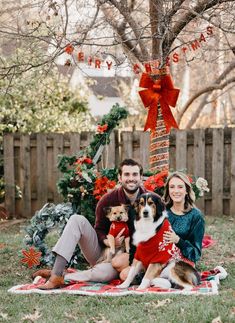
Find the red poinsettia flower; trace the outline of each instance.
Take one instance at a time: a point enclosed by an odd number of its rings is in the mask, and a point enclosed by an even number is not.
[[[93,192],[93,194],[98,201],[109,189],[113,189],[115,187],[116,183],[115,181],[109,180],[106,176],[102,176],[104,177],[97,178],[95,182],[95,186]]]
[[[97,128],[97,132],[101,134],[102,134],[107,131],[108,127],[108,124],[103,124],[105,125],[98,125]]]
[[[68,44],[65,48],[65,52],[70,55],[71,55],[74,50],[74,47],[70,44]]]
[[[35,250],[34,247],[30,247],[29,250],[22,250],[22,253],[24,257],[21,261],[22,263],[27,264],[28,267],[31,268],[40,264],[40,258],[42,254],[41,252]]]
[[[74,164],[75,165],[80,165],[85,163],[88,164],[92,164],[93,162],[91,161],[93,160],[88,157],[81,157],[79,158],[78,158]]]
[[[158,193],[160,192],[157,190],[161,190],[164,187],[165,183],[166,180],[168,175],[168,171],[163,171],[161,172],[151,176],[145,181],[144,185],[147,190],[154,191]]]

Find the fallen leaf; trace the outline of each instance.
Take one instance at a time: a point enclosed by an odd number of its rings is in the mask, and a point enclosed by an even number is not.
[[[97,318],[93,317],[91,318],[92,322],[97,323],[110,323],[110,321],[106,319],[102,314],[101,317],[95,317]]]
[[[219,316],[215,318],[214,318],[211,323],[222,323],[220,316]]]
[[[231,310],[231,315],[234,316],[235,314],[235,308],[234,306]]]
[[[64,314],[66,318],[72,319],[76,321],[77,319],[78,321],[78,317],[75,316],[66,312]]]
[[[173,301],[170,299],[162,299],[164,300],[159,300],[158,299],[157,304],[155,302],[145,303],[145,305],[150,306],[153,308],[156,308],[164,306],[167,304],[171,303]]]
[[[7,246],[3,243],[0,243],[0,249],[6,248],[4,247]]]
[[[0,316],[2,319],[6,319],[7,321],[8,316],[8,315],[9,314],[5,313],[0,312]]]
[[[29,320],[30,322],[34,322],[40,318],[41,316],[41,315],[38,310],[34,310],[36,311],[32,314],[28,314],[23,317],[22,320],[23,321]]]

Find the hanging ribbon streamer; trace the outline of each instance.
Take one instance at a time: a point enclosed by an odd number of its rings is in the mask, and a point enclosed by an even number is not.
[[[178,126],[171,112],[170,106],[175,108],[178,97],[180,90],[175,88],[174,88],[172,80],[170,75],[161,75],[159,79],[157,80],[152,79],[147,73],[143,73],[140,80],[139,86],[145,90],[139,90],[139,94],[145,107],[148,108],[148,114],[144,130],[145,131],[149,129],[153,132],[155,132],[158,115],[158,111],[157,107],[159,102],[166,129],[166,132],[169,134],[171,127],[178,128]]]

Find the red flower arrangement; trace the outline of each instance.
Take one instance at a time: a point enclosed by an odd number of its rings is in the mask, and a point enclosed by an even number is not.
[[[78,158],[74,164],[76,167],[76,173],[77,175],[81,175],[82,167],[82,165],[86,164],[91,165],[93,164],[93,162],[91,158],[85,156],[83,157]]]
[[[168,171],[163,171],[161,172],[156,174],[149,177],[144,183],[145,188],[150,191],[153,191],[160,195],[163,195],[164,187],[166,180],[168,176]]]
[[[94,189],[93,194],[98,201],[108,190],[112,189],[116,186],[116,182],[108,179],[106,176],[102,176],[104,177],[100,177],[95,180],[95,185]]]
[[[101,134],[102,134],[107,131],[108,127],[108,124],[103,124],[105,125],[98,125],[97,128],[97,132]]]
[[[36,266],[40,265],[40,260],[42,253],[38,251],[35,250],[34,247],[30,247],[29,250],[22,250],[22,255],[23,253],[24,258],[21,259],[21,261],[23,264],[27,264],[28,267],[31,268],[34,266]]]
[[[93,163],[91,158],[85,156],[83,157],[78,158],[74,164],[75,165],[79,165],[87,163],[85,164],[91,164]]]

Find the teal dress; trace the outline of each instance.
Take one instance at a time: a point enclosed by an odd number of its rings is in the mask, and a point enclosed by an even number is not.
[[[168,218],[174,231],[180,238],[179,242],[176,244],[180,249],[184,257],[196,263],[200,259],[202,251],[202,242],[204,234],[205,228],[205,223],[204,219],[200,210],[196,208],[194,208],[183,215],[177,215],[173,213],[170,209],[167,208]]]

